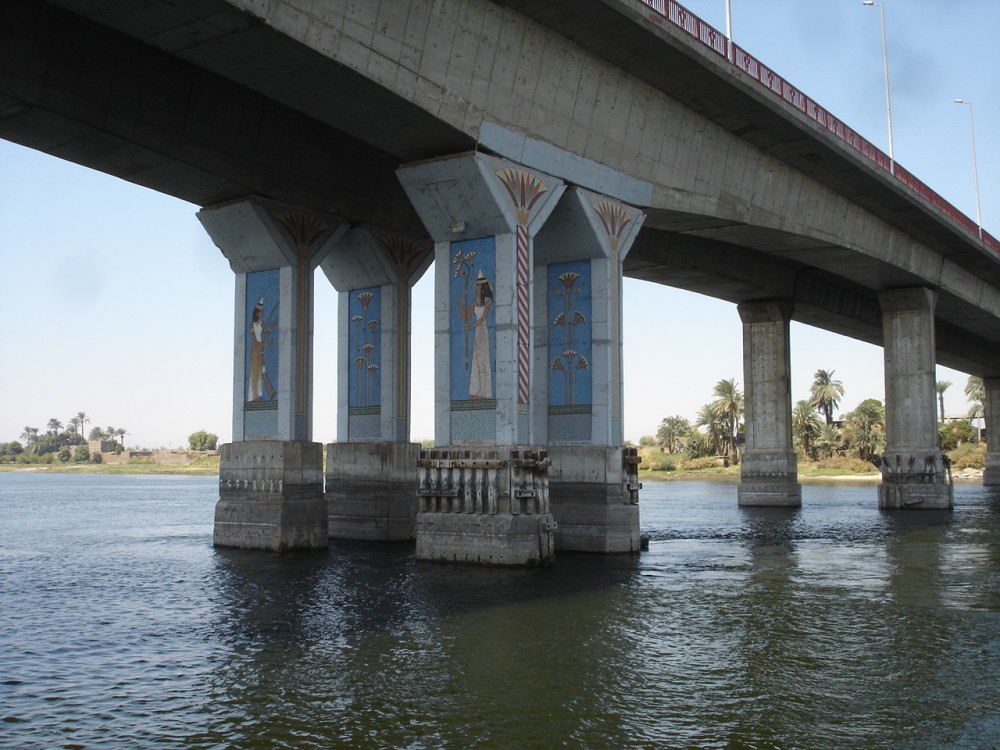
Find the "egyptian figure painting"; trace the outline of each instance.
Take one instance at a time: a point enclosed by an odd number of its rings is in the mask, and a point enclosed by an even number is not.
[[[279,270],[274,269],[248,273],[246,279],[246,305],[247,335],[245,364],[247,389],[246,403],[267,403],[276,401],[278,385],[278,369],[277,330],[279,322]]]
[[[494,400],[495,358],[495,291],[495,238],[489,237],[475,240],[452,243],[450,298],[451,305],[450,356],[451,401],[490,401]]]
[[[349,407],[353,409],[369,409],[380,405],[381,387],[380,369],[381,365],[381,289],[377,287],[349,291],[349,319],[350,325],[348,337],[349,347]]]
[[[548,341],[550,367],[548,375],[550,406],[589,405],[592,401],[592,322],[591,270],[589,259],[549,265],[547,271],[548,306],[550,327]]]

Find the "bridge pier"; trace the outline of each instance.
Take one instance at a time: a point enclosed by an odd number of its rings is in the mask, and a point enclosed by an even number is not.
[[[473,153],[403,167],[398,172],[401,183],[435,243],[435,450],[422,453],[421,506],[416,518],[417,558],[507,566],[551,564],[554,557],[553,535],[555,523],[548,507],[547,482],[548,459],[532,442],[531,415],[533,393],[531,349],[532,271],[533,239],[565,189],[561,180],[481,153]]]
[[[233,443],[223,446],[220,468],[220,499],[216,508],[214,538],[215,546],[276,550],[325,547],[327,543],[327,518],[322,479],[322,446],[312,442],[312,378],[313,271],[346,228],[336,219],[308,213],[266,200],[253,198],[200,211],[197,216],[236,274],[234,350]]]
[[[945,457],[939,448],[935,383],[936,379],[934,309],[937,295],[931,290],[924,288],[907,288],[880,292],[879,299],[882,311],[885,366],[886,424],[886,448],[882,461],[882,483],[879,489],[879,507],[888,509],[907,508],[953,508],[953,492]]]
[[[569,187],[535,240],[534,337],[536,377],[532,429],[540,443],[546,444],[552,463],[549,473],[550,506],[556,525],[555,550],[609,553],[639,552],[638,462],[634,449],[624,448],[622,413],[623,397],[622,364],[622,264],[645,218],[637,209],[579,187]]]
[[[789,326],[793,306],[786,301],[770,300],[739,304],[738,310],[743,326],[743,359],[744,363],[746,440],[741,466],[741,478],[738,490],[738,505],[801,507],[801,486],[797,480],[797,458],[792,445]]]
[[[995,486],[1000,485],[1000,377],[983,377],[985,394],[984,409],[987,450],[983,480],[983,484],[987,486]]]
[[[432,246],[399,235],[360,227],[351,229],[335,244],[320,266],[338,292],[338,411],[337,442],[326,446],[326,490],[330,538],[377,540],[403,540],[413,538],[417,503],[417,462],[420,445],[409,442],[410,399],[410,322],[412,288],[433,261]]]

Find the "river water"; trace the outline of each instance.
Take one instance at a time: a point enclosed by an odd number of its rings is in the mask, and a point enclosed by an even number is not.
[[[542,570],[499,570],[416,563],[411,544],[334,543],[327,552],[279,554],[212,549],[211,538],[217,479],[0,473],[0,748],[994,748],[1000,745],[1000,495],[975,485],[958,485],[954,512],[878,512],[874,486],[804,486],[801,510],[738,509],[735,484],[648,481],[642,493],[642,528],[653,537],[649,551],[633,558],[558,554],[555,567]]]

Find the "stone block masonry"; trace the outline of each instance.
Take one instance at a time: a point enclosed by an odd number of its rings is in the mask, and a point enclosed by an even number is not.
[[[420,506],[416,521],[417,560],[466,563],[502,567],[550,565],[554,559],[554,539],[556,524],[549,509],[548,482],[549,459],[545,451],[497,446],[483,450],[448,448],[422,451],[418,463],[418,494]]]

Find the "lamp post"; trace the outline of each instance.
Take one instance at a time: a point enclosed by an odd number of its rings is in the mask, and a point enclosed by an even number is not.
[[[732,33],[731,0],[726,0],[725,4],[726,22],[727,49],[729,62],[732,63],[734,60]]]
[[[880,12],[881,24],[885,93],[887,113],[888,144],[890,163],[890,173],[894,174],[895,170],[893,139],[889,74],[887,51],[884,5],[873,0],[863,0],[863,5],[869,7],[878,7]]]
[[[978,174],[974,125],[973,104],[972,100],[957,98],[953,103],[960,104],[967,104],[969,108],[970,134],[971,138],[974,184],[976,200],[977,223],[980,241],[983,237]]]

